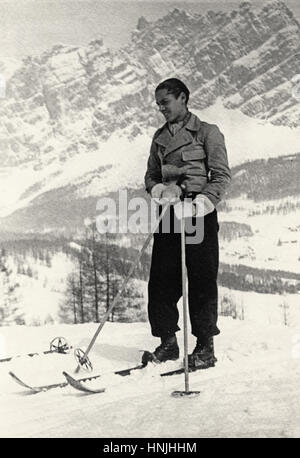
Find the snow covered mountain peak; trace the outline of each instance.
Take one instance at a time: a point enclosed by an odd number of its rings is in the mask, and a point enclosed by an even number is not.
[[[155,106],[153,94],[156,85],[164,78],[176,76],[186,81],[191,91],[191,109],[205,120],[219,124],[229,142],[231,163],[240,163],[241,158],[271,156],[296,152],[293,141],[285,142],[284,150],[265,137],[257,149],[256,124],[266,123],[268,127],[264,132],[273,132],[272,139],[277,138],[270,126],[288,138],[292,129],[300,126],[300,108],[294,89],[299,68],[300,27],[293,14],[282,1],[274,0],[257,9],[248,2],[241,3],[237,9],[226,13],[222,11],[197,14],[175,8],[166,15],[153,22],[140,18],[129,45],[118,51],[108,49],[101,38],[93,40],[86,46],[59,44],[37,56],[28,56],[7,80],[5,98],[0,98],[0,146],[2,195],[1,216],[9,215],[13,211],[30,205],[47,206],[48,191],[58,190],[56,197],[67,192],[72,196],[88,196],[115,190],[122,186],[134,186],[136,176],[144,169],[151,134],[163,121]],[[250,123],[253,127],[253,143],[248,143],[240,158],[236,157],[241,142],[236,126],[227,133],[227,127],[237,123],[240,128]],[[213,116],[205,118],[211,108]]]
[[[183,10],[175,9],[165,16],[152,23],[141,18],[133,34],[131,43],[118,52],[107,49],[101,39],[93,41],[83,48],[59,44],[38,56],[29,56],[23,60],[22,66],[7,80],[6,98],[1,100],[0,153],[1,163],[7,167],[32,162],[39,168],[58,158],[63,161],[80,152],[97,150],[100,143],[107,140],[113,133],[126,128],[129,136],[133,138],[146,127],[155,127],[160,123],[154,109],[153,92],[156,85],[162,79],[173,74],[187,81],[192,92],[192,100],[195,107],[201,109],[211,106],[220,97],[226,107],[239,109],[248,116],[262,118],[278,125],[300,126],[299,102],[292,96],[293,78],[299,70],[300,27],[292,13],[283,2],[276,0],[257,10],[248,2],[242,3],[238,9],[229,13],[209,11],[203,15],[188,13]]]

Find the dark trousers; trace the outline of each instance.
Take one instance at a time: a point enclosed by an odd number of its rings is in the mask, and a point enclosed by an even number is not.
[[[202,243],[192,244],[186,243],[186,261],[188,280],[188,300],[192,334],[202,340],[220,333],[217,327],[217,319],[218,297],[217,280],[219,257],[218,232],[219,228],[216,209],[204,217],[204,235]],[[149,282],[148,287],[148,312],[152,335],[158,337],[166,337],[173,334],[180,329],[178,325],[179,312],[176,304],[182,295],[181,258],[181,244],[180,233],[175,233],[171,230],[171,233],[155,233],[153,247]]]

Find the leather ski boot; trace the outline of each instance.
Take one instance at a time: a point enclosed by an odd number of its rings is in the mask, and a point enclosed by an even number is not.
[[[197,338],[197,342],[192,354],[188,355],[188,364],[190,368],[205,369],[214,366],[217,360],[214,354],[214,348],[213,337],[210,337],[205,340]]]
[[[146,365],[149,362],[159,363],[164,362],[170,360],[175,360],[179,358],[179,349],[177,341],[176,336],[173,336],[165,338],[161,338],[161,344],[156,348],[154,352],[145,351],[142,358],[142,364]]]

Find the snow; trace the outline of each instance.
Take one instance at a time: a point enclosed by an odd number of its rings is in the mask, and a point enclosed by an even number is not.
[[[25,271],[29,267],[32,272],[32,276],[21,274],[17,272],[17,265],[11,255],[8,259],[8,265],[12,272],[10,278],[11,284],[19,283],[20,287],[16,291],[16,305],[23,314],[23,318],[26,324],[43,324],[49,319],[54,322],[58,322],[59,305],[63,302],[67,283],[67,277],[71,272],[74,267],[73,261],[64,254],[60,252],[53,255],[51,259],[51,266],[48,266],[38,261],[35,261],[31,256],[27,256],[23,266]],[[0,290],[0,301],[3,302],[3,296],[4,292]],[[80,248],[78,244],[72,243],[73,249],[77,244],[77,249]]]
[[[107,142],[100,143],[98,151],[92,152],[80,151],[77,155],[69,158],[63,163],[57,158],[50,164],[46,164],[39,170],[34,169],[32,165],[27,165],[17,168],[0,168],[1,184],[0,191],[0,216],[4,217],[16,210],[27,206],[35,198],[43,193],[63,186],[76,185],[78,189],[78,195],[84,197],[88,196],[103,195],[121,188],[142,186],[150,147],[151,137],[155,129],[150,130],[142,135],[139,135],[132,141],[125,137],[124,132],[115,132]],[[201,120],[218,125],[224,135],[228,152],[229,163],[231,167],[251,160],[292,154],[299,151],[299,129],[294,129],[284,126],[277,126],[248,117],[238,110],[231,110],[224,108],[222,101],[218,99],[215,104],[206,109],[199,111],[191,107],[191,111],[199,116]],[[52,145],[56,152],[61,150],[62,144],[53,140]],[[95,173],[98,167],[107,167],[105,171]],[[83,118],[86,124],[90,114],[84,113]],[[78,123],[78,129],[83,129],[82,118]],[[29,188],[32,192],[25,197],[23,195]],[[28,126],[28,131],[34,133],[32,126]],[[89,176],[94,173],[94,177],[91,181]]]
[[[184,375],[160,378],[158,373],[178,366],[179,362],[169,362],[157,367],[150,366],[143,371],[138,371],[127,377],[112,375],[110,371],[129,367],[139,363],[142,349],[153,349],[158,340],[151,336],[147,323],[122,324],[118,323],[106,323],[90,355],[94,368],[94,372],[103,374],[101,378],[87,383],[92,387],[106,387],[105,393],[84,396],[69,386],[34,395],[25,396],[26,392],[7,375],[9,370],[15,371],[18,376],[35,385],[63,381],[62,370],[73,372],[76,366],[72,353],[68,355],[55,355],[17,358],[10,363],[0,363],[0,407],[3,419],[0,430],[0,437],[157,437],[173,438],[220,437],[298,437],[300,432],[299,396],[300,392],[300,328],[275,325],[267,326],[249,321],[240,321],[220,316],[219,323],[221,334],[215,338],[216,355],[218,359],[216,367],[190,374],[190,390],[200,390],[199,398],[171,398],[172,390],[184,390]],[[27,351],[47,349],[49,341],[57,335],[64,335],[74,347],[86,348],[96,328],[96,324],[62,325],[38,327],[12,327],[2,328],[0,333],[1,355],[23,354]],[[181,350],[183,346],[182,331],[178,335]],[[194,344],[194,338],[190,338],[190,349]]]
[[[262,326],[277,325],[283,325],[285,321],[292,327],[295,329],[300,321],[300,294],[281,294],[258,293],[254,291],[240,291],[231,289],[224,287],[219,287],[219,292],[220,298],[227,298],[231,303],[235,305],[237,316],[244,315],[245,320],[253,325],[253,329],[258,324]]]
[[[175,67],[173,66],[172,62],[167,64],[163,59],[160,53],[156,51],[156,53],[149,57],[149,60],[152,65],[153,69],[162,79],[168,77],[166,76],[171,74],[169,73],[176,73]],[[171,67],[170,69],[170,65],[171,63]]]
[[[12,77],[16,70],[17,70],[21,67],[22,63],[22,61],[15,59],[11,57],[7,57],[1,56],[0,59],[0,68],[1,76],[4,77],[5,81],[7,81]]]
[[[300,307],[299,294],[264,294],[236,291],[220,287],[220,300],[225,296],[236,305],[238,316],[243,312],[244,321],[221,316],[218,323],[222,333],[215,339],[217,367],[190,375],[190,388],[201,392],[198,398],[173,399],[170,395],[172,391],[184,389],[184,378],[182,374],[169,378],[160,378],[158,373],[178,367],[179,362],[169,362],[157,367],[152,365],[125,378],[112,374],[113,370],[123,369],[139,364],[142,350],[154,348],[159,342],[150,333],[148,323],[106,323],[90,355],[96,374],[101,373],[103,377],[87,383],[92,387],[106,387],[106,393],[85,397],[68,387],[25,397],[26,392],[9,377],[8,371],[13,371],[27,383],[37,385],[64,381],[62,371],[73,373],[76,366],[72,351],[67,355],[20,357],[0,365],[0,437],[251,437],[298,437],[300,432],[299,396],[300,392]],[[60,186],[77,185],[77,196],[100,195],[126,187],[135,187],[142,184],[152,134],[150,130],[131,141],[116,131],[106,143],[100,143],[98,152],[82,152],[62,163],[57,160],[38,170],[28,166],[1,169],[0,207],[1,217],[27,205],[35,197]],[[50,341],[56,336],[65,336],[72,347],[86,348],[97,328],[97,324],[31,326],[27,324],[44,323],[51,311],[52,320],[56,321],[59,302],[63,297],[67,274],[71,271],[72,263],[61,253],[51,259],[51,269],[45,265],[35,265],[30,258],[25,259],[37,274],[37,278],[13,274],[13,278],[20,283],[22,294],[18,299],[24,311],[27,326],[0,327],[0,358],[48,349]],[[218,211],[219,222],[231,221],[249,225],[254,235],[220,243],[220,262],[300,273],[299,250],[299,210],[283,215],[263,213],[270,203],[277,208],[286,203],[298,204],[297,196],[257,203],[243,197],[225,201],[230,211]],[[277,126],[250,118],[236,110],[226,110],[218,99],[215,105],[201,111],[190,109],[202,119],[218,125],[225,136],[230,165],[234,166],[250,160],[293,154],[299,151],[299,129]],[[164,65],[153,56],[153,65],[164,73]],[[182,357],[183,337],[180,331],[178,335]],[[53,145],[58,152],[62,148],[58,139]],[[189,338],[189,349],[193,348],[196,339]],[[72,249],[80,250],[78,243],[70,242]],[[131,84],[131,73],[126,84]],[[73,52],[68,58],[77,58]],[[30,195],[21,196],[30,189]],[[140,283],[146,291],[146,282]],[[284,245],[278,245],[279,238]]]
[[[251,227],[253,235],[240,237],[229,242],[223,239],[220,245],[220,255],[222,262],[230,264],[242,264],[257,268],[264,268],[278,270],[283,270],[300,274],[299,248],[300,238],[300,229],[299,225],[300,217],[300,213],[299,209],[290,212],[286,214],[280,213],[268,214],[264,212],[267,206],[271,206],[278,209],[286,204],[295,205],[299,203],[299,198],[290,196],[286,198],[278,199],[266,200],[262,202],[256,202],[242,197],[240,198],[226,200],[226,204],[231,211],[226,212],[218,211],[218,218],[219,222],[233,221],[237,223],[244,224]],[[278,244],[279,239],[283,245]],[[254,214],[259,211],[262,214]]]
[[[224,107],[220,97],[215,104],[201,111],[191,108],[191,111],[198,115],[201,120],[218,125],[224,135],[227,148],[230,167],[235,166],[251,160],[274,157],[291,154],[299,151],[300,147],[299,136],[299,128],[294,129],[284,126],[275,126],[266,121],[262,121],[246,116],[237,109],[233,109],[229,110]]]

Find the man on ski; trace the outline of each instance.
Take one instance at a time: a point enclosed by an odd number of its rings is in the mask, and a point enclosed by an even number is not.
[[[217,126],[202,121],[188,109],[189,91],[183,82],[175,78],[170,78],[157,85],[155,92],[156,103],[167,122],[153,136],[145,177],[146,191],[160,204],[167,202],[171,205],[171,219],[186,217],[194,221],[196,217],[203,218],[203,240],[199,243],[186,244],[186,261],[188,280],[188,300],[192,334],[198,339],[195,348],[189,359],[189,365],[204,368],[213,366],[215,362],[213,336],[220,332],[217,326],[218,293],[217,278],[219,258],[218,233],[219,228],[216,208],[231,180],[224,137]],[[180,233],[174,231],[174,221],[168,234],[161,231],[154,233],[154,239],[148,293],[148,312],[152,335],[161,338],[161,343],[153,353],[145,352],[143,362],[151,360],[158,362],[177,359],[180,355],[175,332],[179,331],[177,303],[182,294]],[[185,199],[185,210],[183,216],[176,211],[179,199]],[[202,211],[199,217],[199,207]]]

